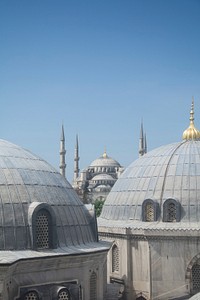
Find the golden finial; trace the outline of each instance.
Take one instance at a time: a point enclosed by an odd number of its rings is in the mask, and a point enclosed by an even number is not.
[[[190,124],[188,128],[183,132],[183,139],[186,140],[196,140],[200,139],[200,132],[199,130],[195,128],[194,123],[194,98],[192,98],[192,102],[190,114]]]
[[[106,147],[104,149],[103,158],[107,158]]]

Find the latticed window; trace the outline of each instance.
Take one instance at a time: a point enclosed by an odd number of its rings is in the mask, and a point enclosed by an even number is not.
[[[154,221],[154,207],[152,202],[147,202],[145,206],[145,221],[149,222]]]
[[[158,205],[154,200],[150,199],[146,199],[142,204],[142,220],[146,222],[152,222],[157,220],[157,217]]]
[[[181,218],[181,206],[179,202],[177,200],[173,199],[170,198],[165,201],[163,205],[163,221],[166,222],[179,222]]]
[[[31,291],[29,292],[25,295],[23,299],[26,300],[39,300],[38,294],[34,291]]]
[[[38,249],[46,249],[50,248],[50,215],[48,211],[44,209],[42,209],[38,212],[36,220],[36,245]]]
[[[58,295],[58,300],[70,300],[70,295],[68,290],[66,289],[64,289],[60,291]]]
[[[112,272],[118,272],[119,270],[119,250],[117,246],[118,245],[114,245],[112,248]]]
[[[168,206],[167,210],[168,216],[168,222],[172,222],[176,221],[176,205],[173,203],[169,203]]]
[[[92,272],[91,276],[90,277],[90,300],[97,300],[97,276],[95,272]]]
[[[200,264],[197,264],[197,263],[193,265],[192,270],[192,288],[194,293],[199,292],[200,290]]]

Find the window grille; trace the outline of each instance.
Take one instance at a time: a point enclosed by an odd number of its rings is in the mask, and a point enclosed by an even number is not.
[[[179,202],[174,199],[168,199],[164,202],[163,207],[163,221],[166,222],[179,222],[181,218],[181,206]]]
[[[39,300],[38,294],[36,293],[37,292],[32,291],[28,292],[24,297],[24,300]]]
[[[36,244],[38,249],[46,249],[50,248],[50,235],[49,237],[50,218],[49,213],[45,210],[43,209],[39,211],[36,220]]]
[[[168,222],[172,222],[176,221],[176,205],[173,203],[169,203],[168,206],[167,211],[168,209]]]
[[[92,273],[90,277],[90,300],[97,300],[97,277],[95,272],[92,272]]]
[[[193,290],[195,293],[200,291],[200,264],[197,264],[197,263],[193,265],[192,270],[192,282]]]
[[[149,202],[147,202],[145,206],[145,221],[149,222],[154,221],[154,208],[153,203]]]
[[[118,245],[114,245],[112,248],[112,272],[118,272],[119,270],[119,250],[117,246]]]
[[[70,300],[70,295],[68,290],[66,289],[62,290],[61,290],[58,295],[58,300]]]

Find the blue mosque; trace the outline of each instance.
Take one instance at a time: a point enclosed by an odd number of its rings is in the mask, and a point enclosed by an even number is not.
[[[80,161],[79,152],[79,147],[78,136],[76,136],[76,141],[74,159],[74,178],[72,184],[73,187],[76,191],[79,196],[85,204],[93,203],[97,200],[104,201],[108,195],[117,180],[124,170],[124,167],[120,165],[120,163],[111,157],[107,155],[106,148],[104,151],[103,155],[102,155],[91,162],[89,166],[84,169],[80,171],[79,166],[79,159]],[[60,142],[60,172],[65,178],[65,168],[66,170],[65,156],[66,152],[65,147],[65,141],[64,128],[62,127],[61,137]],[[146,135],[143,129],[143,124],[141,124],[140,136],[139,143],[139,156],[144,155],[147,151],[147,146]]]

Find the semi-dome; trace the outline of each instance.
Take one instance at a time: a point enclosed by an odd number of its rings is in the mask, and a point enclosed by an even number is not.
[[[76,193],[66,179],[58,173],[55,169],[42,159],[28,151],[18,146],[4,140],[0,140],[0,202],[1,224],[0,228],[1,232],[1,239],[0,250],[16,249],[49,248],[63,247],[73,245],[77,245],[96,241],[96,234],[93,226],[94,221],[85,207],[78,197]],[[45,232],[46,222],[48,223],[52,231],[48,234],[42,232],[43,236],[38,231],[42,226]],[[38,240],[38,235],[43,241]]]
[[[115,167],[119,168],[120,166],[120,164],[115,160],[107,155],[106,151],[105,151],[102,156],[94,160],[90,165],[90,167]]]
[[[95,176],[90,180],[92,181],[96,181],[94,182],[99,181],[113,181],[111,182],[116,181],[111,175],[107,174],[102,173],[104,174],[99,174]]]

